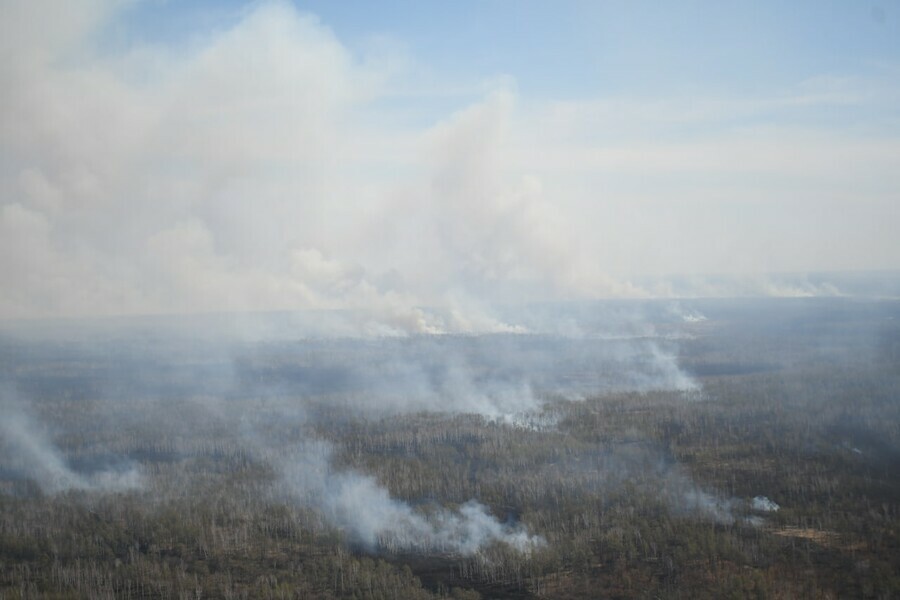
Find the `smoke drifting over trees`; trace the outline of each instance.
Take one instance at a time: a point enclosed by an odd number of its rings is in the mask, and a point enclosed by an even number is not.
[[[0,407],[5,418],[0,426],[0,441],[4,455],[9,462],[7,468],[16,476],[28,478],[36,482],[46,492],[55,493],[72,489],[79,490],[118,491],[140,487],[140,476],[134,468],[126,469],[100,470],[87,473],[78,472],[69,467],[67,459],[53,443],[49,437],[29,418],[15,407],[10,398],[12,394],[4,394]]]
[[[832,73],[785,77],[748,99],[706,91],[687,98],[604,91],[599,97],[562,97],[517,74],[457,72],[402,37],[438,22],[409,7],[388,32],[349,28],[344,11],[371,11],[370,5],[323,4],[334,24],[283,0],[199,9],[196,3],[0,0],[0,596],[389,598],[814,596],[887,597],[898,594],[898,384],[900,277],[893,271],[900,258],[893,225],[900,186],[895,74],[888,66],[849,82]],[[546,18],[520,19],[521,28],[544,28],[529,46],[566,48],[553,24],[588,31],[578,56],[561,55],[582,81],[587,63],[613,59],[617,25],[584,3],[522,4]],[[476,3],[471,18],[498,43],[510,29],[504,3]],[[665,17],[665,35],[640,35],[642,49],[679,33]],[[472,58],[453,31],[450,56]],[[530,50],[520,45],[506,54],[512,66]],[[596,64],[606,77],[632,71]]]
[[[315,507],[363,548],[470,554],[495,541],[526,552],[545,543],[519,523],[503,523],[473,498],[450,510],[435,504],[424,513],[393,497],[373,476],[333,465],[331,444],[317,430],[329,431],[353,414],[372,419],[423,413],[476,415],[512,427],[541,420],[553,426],[541,413],[550,398],[582,399],[598,391],[699,390],[697,384],[676,365],[674,340],[654,333],[653,325],[610,309],[603,318],[595,310],[586,313],[603,324],[602,331],[593,330],[598,322],[584,322],[585,308],[577,306],[566,315],[569,329],[578,335],[509,334],[383,338],[303,338],[302,321],[294,321],[295,330],[280,341],[267,338],[251,341],[213,328],[163,329],[133,321],[115,329],[131,337],[112,341],[87,324],[60,345],[58,338],[44,339],[26,326],[18,332],[64,372],[60,381],[24,378],[24,393],[42,394],[41,386],[63,385],[70,376],[77,394],[95,393],[87,407],[95,433],[153,439],[224,436],[239,451],[270,466],[280,479],[278,487],[304,506]],[[82,472],[75,472],[53,441],[13,406],[14,391],[6,400],[3,435],[11,472],[35,479],[46,493],[70,490],[109,491],[140,489],[143,477],[129,453],[81,456]],[[80,423],[58,422],[49,414],[63,439],[92,434],[79,429]],[[549,315],[537,313],[519,318],[533,331]],[[289,315],[258,316],[272,328],[291,321]],[[188,456],[197,451],[190,443],[182,451]],[[40,363],[22,362],[29,369],[40,369]]]
[[[0,463],[3,515],[0,549],[12,563],[32,565],[31,575],[9,573],[2,585],[33,585],[36,590],[125,590],[139,582],[164,595],[176,589],[241,590],[261,595],[278,587],[255,577],[276,572],[290,594],[348,597],[370,576],[400,595],[439,595],[448,587],[478,589],[487,596],[579,594],[581,589],[633,595],[624,573],[638,573],[652,589],[690,594],[736,586],[772,591],[766,576],[844,593],[893,589],[881,575],[892,570],[889,548],[898,439],[896,412],[896,302],[811,299],[534,305],[500,316],[534,332],[554,314],[560,332],[360,338],[305,337],[304,327],[356,317],[338,314],[275,314],[183,320],[174,318],[8,325],[0,339],[4,382]],[[823,570],[798,580],[793,565],[812,552]],[[98,579],[77,579],[75,557],[93,556]],[[176,555],[188,571],[163,575],[151,569]],[[887,513],[859,510],[862,495],[883,500]],[[868,557],[870,570],[853,571],[850,552]],[[128,568],[107,572],[104,556],[118,558]],[[73,546],[60,546],[56,531],[69,530]],[[53,551],[60,558],[56,571],[42,563]],[[853,417],[847,415],[848,398],[857,398]],[[866,539],[865,527],[884,532]],[[737,577],[729,565],[746,565]]]

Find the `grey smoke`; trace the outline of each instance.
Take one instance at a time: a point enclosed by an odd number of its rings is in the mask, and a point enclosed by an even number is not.
[[[0,437],[3,443],[3,455],[13,458],[10,462],[12,470],[17,471],[34,479],[43,490],[53,492],[69,489],[84,489],[88,487],[87,479],[69,469],[60,453],[40,431],[36,430],[31,422],[23,416],[6,413],[0,427]]]
[[[762,512],[776,512],[780,509],[780,505],[765,496],[755,496],[751,502],[751,509]]]
[[[669,308],[670,312],[686,323],[700,323],[706,321],[707,317],[697,310],[683,307],[680,302],[673,302]]]
[[[304,503],[318,508],[353,541],[370,550],[403,551],[472,555],[491,543],[504,543],[521,552],[528,552],[544,544],[544,539],[530,534],[520,524],[504,524],[489,513],[488,508],[473,499],[452,510],[440,507],[426,515],[416,511],[411,505],[393,498],[373,477],[350,470],[336,471],[331,468],[331,446],[320,441],[305,444],[282,461],[283,484],[287,492]]]
[[[141,319],[73,326],[60,344],[58,325],[30,337],[16,331],[48,365],[90,364],[84,382],[95,388],[84,422],[62,424],[76,432],[88,426],[93,435],[126,427],[136,451],[158,436],[171,440],[161,451],[183,458],[209,451],[192,441],[194,427],[215,433],[217,443],[242,449],[276,472],[274,487],[288,501],[313,508],[354,543],[371,550],[471,554],[497,542],[527,553],[545,543],[521,524],[504,522],[474,497],[448,506],[393,497],[372,475],[337,463],[338,440],[324,440],[328,423],[415,413],[474,414],[512,426],[541,430],[553,429],[556,416],[543,410],[548,397],[577,400],[612,391],[693,390],[697,384],[678,367],[675,341],[657,332],[642,315],[590,306],[539,307],[494,313],[498,322],[512,323],[520,333],[370,337],[336,337],[350,315],[339,313],[248,315],[239,324],[235,318]],[[23,472],[50,493],[73,489],[106,491],[136,489],[141,475],[129,464],[78,469],[38,426],[39,418],[4,419],[4,446]],[[17,363],[7,365],[7,377],[39,395],[42,385],[56,390],[52,374],[65,369],[17,370]],[[273,445],[272,427],[281,432],[288,426],[297,446],[288,450]],[[564,333],[551,329],[554,314],[565,325]],[[3,408],[5,416],[18,414],[8,402]],[[689,489],[687,479],[678,488]]]
[[[106,491],[122,491],[139,488],[142,483],[141,474],[135,465],[125,464],[115,468],[103,468],[85,472],[76,471],[69,466],[64,455],[37,422],[24,411],[13,398],[13,394],[4,391],[0,400],[0,414],[4,417],[0,421],[0,459],[7,470],[35,481],[46,493],[55,493],[69,490]]]
[[[347,328],[337,324],[342,319],[355,319],[354,315],[325,313],[320,316],[280,315],[267,324],[257,319],[256,328],[279,333],[262,340],[243,356],[237,347],[238,369],[242,376],[277,384],[311,396],[326,394],[334,401],[375,414],[432,411],[451,413],[473,413],[500,420],[539,409],[547,395],[575,400],[598,394],[620,391],[676,390],[696,393],[700,385],[677,364],[677,345],[682,334],[680,317],[659,330],[652,322],[670,318],[664,307],[646,304],[641,310],[595,303],[553,304],[495,308],[491,318],[506,324],[510,332],[487,334],[370,337],[346,336]],[[448,318],[439,310],[421,309],[439,322]]]
[[[688,480],[684,488],[680,491],[679,496],[673,498],[673,505],[677,508],[693,514],[697,514],[718,523],[730,524],[735,521],[733,510],[735,503],[733,499],[724,499],[704,491]]]

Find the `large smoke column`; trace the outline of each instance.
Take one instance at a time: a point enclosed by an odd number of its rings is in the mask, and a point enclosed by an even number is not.
[[[378,98],[393,95],[390,57],[354,53],[324,24],[285,1],[262,1],[234,15],[230,23],[175,49],[162,43],[112,49],[104,43],[107,28],[128,12],[127,7],[73,1],[65,12],[45,1],[32,0],[0,20],[0,36],[10,47],[0,66],[0,88],[5,109],[0,116],[0,152],[15,158],[13,168],[0,174],[0,277],[6,284],[0,298],[0,317],[88,316],[310,309],[353,312],[348,335],[516,332],[518,325],[493,316],[497,299],[592,297],[641,293],[634,286],[612,282],[573,241],[569,222],[529,170],[506,162],[516,101],[512,86],[497,85],[480,99],[402,134],[371,122]],[[66,44],[23,32],[58,32]],[[441,316],[423,306],[444,308]]]
[[[640,132],[659,108],[622,98],[596,113],[594,102],[536,101],[517,93],[513,78],[444,100],[455,104],[453,113],[431,100],[434,91],[454,89],[459,82],[424,85],[414,57],[380,44],[353,44],[287,0],[255,2],[225,11],[189,37],[130,35],[147,3],[68,0],[64,10],[49,0],[6,2],[0,25],[0,153],[8,167],[0,171],[0,318],[156,314],[308,309],[358,311],[357,329],[371,335],[512,331],[518,323],[492,318],[490,306],[509,300],[718,295],[839,295],[845,288],[812,278],[742,276],[735,279],[636,283],[628,274],[731,268],[726,256],[709,256],[706,232],[719,237],[744,201],[709,189],[670,189],[670,168],[698,164],[726,180],[735,175],[718,142],[685,145],[686,164],[677,144],[642,148],[642,133],[632,143],[605,139],[604,118],[629,114]],[[843,135],[822,146],[819,136],[792,140],[808,150],[828,177],[835,157],[848,151]],[[763,170],[796,167],[731,134],[722,142]],[[796,235],[806,234],[811,247],[835,254],[828,235],[814,228],[780,228],[782,249],[797,249]],[[894,178],[894,155],[866,139],[853,149],[869,148],[869,160],[842,161],[846,165],[878,166]],[[748,258],[741,271],[768,264],[741,235],[721,239]],[[890,204],[870,198],[866,210],[853,211],[856,226],[887,211]],[[639,192],[648,170],[666,182],[661,193]],[[883,264],[889,252],[872,248],[864,264]],[[607,187],[619,171],[638,188]],[[450,316],[438,320],[422,306],[441,306]],[[769,239],[772,229],[762,217],[752,224]],[[763,135],[778,153],[794,146]],[[695,233],[688,244],[672,217]],[[854,263],[841,252],[831,258],[835,265]],[[697,111],[663,103],[682,117]],[[845,230],[847,219],[836,219],[829,233]],[[794,210],[792,219],[805,223],[809,210]],[[774,250],[771,265],[792,265]],[[891,238],[868,235],[863,241],[884,244]],[[828,178],[810,177],[810,191]],[[768,214],[779,224],[785,211]],[[797,99],[810,99],[806,85]]]

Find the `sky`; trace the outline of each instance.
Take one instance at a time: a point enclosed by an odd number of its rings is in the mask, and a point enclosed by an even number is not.
[[[768,274],[900,269],[900,2],[545,2],[492,0],[461,2],[71,0],[0,1],[0,319],[307,309],[365,310],[367,333],[506,330],[493,307],[508,302],[596,298],[841,293],[833,286],[775,284]],[[739,291],[704,282],[704,274],[726,274],[741,283]],[[695,289],[673,288],[672,279],[694,278]],[[423,307],[441,307],[440,319]]]

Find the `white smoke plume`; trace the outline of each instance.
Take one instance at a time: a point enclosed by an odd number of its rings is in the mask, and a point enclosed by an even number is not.
[[[839,297],[853,295],[844,290],[843,286],[830,280],[834,275],[814,278],[806,274],[775,274],[755,273],[757,274],[707,276],[695,275],[657,281],[647,285],[654,295],[667,297],[695,298],[699,297],[714,298],[762,297],[783,298]],[[688,312],[685,316],[688,323],[692,317],[703,317],[698,313],[693,315]],[[676,302],[672,310],[680,310]],[[867,290],[862,293],[867,296]]]
[[[756,511],[765,512],[777,512],[781,507],[777,503],[765,496],[755,496],[751,502],[751,508]]]
[[[69,489],[85,489],[89,487],[87,479],[69,469],[59,452],[46,437],[36,430],[24,416],[11,414],[4,410],[3,421],[0,425],[0,437],[3,443],[4,455],[12,460],[13,469],[32,478],[46,491],[54,492]]]
[[[693,382],[680,371],[668,340],[651,336],[651,329],[593,306],[573,312],[569,321],[579,336],[511,333],[473,336],[441,335],[376,338],[268,338],[251,342],[239,337],[198,335],[184,319],[174,319],[165,330],[159,319],[135,320],[135,331],[120,326],[107,330],[74,332],[65,344],[47,340],[18,341],[48,363],[37,365],[22,357],[5,372],[9,378],[16,372],[28,374],[18,381],[27,387],[43,381],[57,390],[53,374],[80,365],[72,373],[86,375],[93,399],[81,424],[61,423],[60,447],[10,399],[2,407],[3,468],[35,480],[48,493],[70,490],[115,491],[139,488],[143,477],[128,463],[111,467],[100,459],[99,466],[86,469],[67,459],[64,439],[89,422],[101,439],[106,431],[119,431],[136,445],[115,450],[121,458],[161,437],[174,441],[163,451],[187,458],[203,450],[190,441],[197,431],[250,454],[277,474],[273,485],[283,499],[313,508],[354,543],[374,551],[443,553],[471,555],[497,542],[527,553],[545,543],[522,524],[499,519],[476,498],[451,506],[405,502],[363,471],[335,464],[331,445],[340,443],[340,435],[329,443],[323,438],[333,425],[417,413],[474,414],[514,427],[553,428],[553,418],[540,413],[546,398],[563,396],[575,400],[606,391],[627,390],[692,389]],[[543,315],[518,315],[531,329],[539,329]],[[597,335],[587,317],[604,322],[604,335]],[[195,325],[216,331],[216,318]],[[282,448],[274,440],[290,439],[298,446]],[[32,404],[35,415],[43,400],[39,395]],[[94,455],[89,440],[84,457]]]
[[[544,544],[543,538],[529,534],[521,524],[503,524],[489,513],[487,507],[472,499],[453,510],[440,507],[423,514],[408,504],[390,497],[389,492],[372,477],[349,470],[337,471],[331,467],[331,446],[321,441],[310,441],[279,459],[282,466],[282,482],[288,494],[306,504],[320,508],[332,523],[346,533],[350,540],[370,550],[401,551],[471,555],[494,542],[504,543],[521,552],[528,552]]]
[[[685,308],[679,302],[675,302],[669,305],[669,311],[686,323],[701,323],[707,320],[707,317],[695,309]]]
[[[759,249],[752,236],[727,226],[748,210],[726,190],[708,188],[626,194],[677,167],[712,175],[698,180],[730,179],[734,165],[746,162],[765,172],[792,167],[796,161],[775,159],[793,147],[774,134],[761,146],[730,138],[651,148],[603,139],[624,120],[642,121],[668,103],[631,106],[623,100],[529,103],[509,77],[453,100],[456,110],[432,110],[425,121],[396,123],[383,107],[416,83],[404,66],[412,57],[373,47],[360,52],[321,21],[284,0],[252,3],[188,40],[129,38],[129,11],[135,3],[71,0],[63,9],[50,0],[5,1],[0,26],[0,153],[4,158],[0,176],[0,318],[315,309],[353,310],[355,335],[462,333],[519,330],[523,324],[495,318],[491,309],[498,301],[664,295],[835,295],[844,290],[829,283],[748,276],[746,282],[634,284],[640,272],[673,273],[703,259],[706,266],[728,265],[731,257],[779,256],[777,249],[802,247],[809,258],[787,264],[818,263],[818,255],[839,253],[832,243],[850,217],[859,231],[880,231],[891,203],[853,198],[854,211],[830,210],[829,227],[788,227],[782,210],[753,225],[769,239],[777,222],[782,244]],[[805,179],[811,191],[826,186],[835,164],[877,169],[854,171],[857,183],[896,173],[894,141],[871,145],[856,139],[850,151],[842,136],[795,140],[819,171]],[[887,265],[895,254],[892,237],[866,235],[839,249],[842,256],[858,246]],[[794,223],[807,223],[812,210],[793,205]],[[733,244],[733,252],[711,257],[708,248]],[[597,183],[598,173],[618,182],[611,192]],[[762,259],[749,258],[740,271],[752,274]],[[821,194],[808,191],[810,206],[818,207]],[[444,309],[441,318],[424,306]]]
[[[258,3],[232,22],[182,48],[136,44],[109,56],[99,48],[105,25],[118,17],[113,5],[95,2],[76,19],[39,1],[5,13],[0,32],[13,45],[0,66],[3,112],[0,116],[0,151],[13,159],[0,174],[0,275],[6,284],[0,298],[0,317],[67,316],[304,309],[353,311],[353,335],[383,335],[519,331],[521,326],[491,317],[490,303],[503,298],[605,295],[636,291],[600,275],[567,234],[567,220],[543,194],[539,179],[503,161],[504,147],[511,143],[506,123],[515,110],[515,94],[505,85],[456,114],[405,136],[372,128],[369,104],[383,92],[394,68],[388,57],[354,56],[326,26],[284,1]],[[405,174],[403,182],[384,180],[383,157],[370,148],[393,148],[392,163]],[[59,35],[22,37],[40,12],[42,27]],[[441,315],[424,307],[441,307]]]
[[[15,402],[11,393],[3,393],[0,403],[0,456],[4,469],[34,481],[47,493],[55,493],[70,490],[80,490],[109,492],[136,489],[142,485],[141,473],[135,465],[123,465],[118,468],[104,468],[83,472],[73,470],[67,463],[65,456],[36,422]]]

